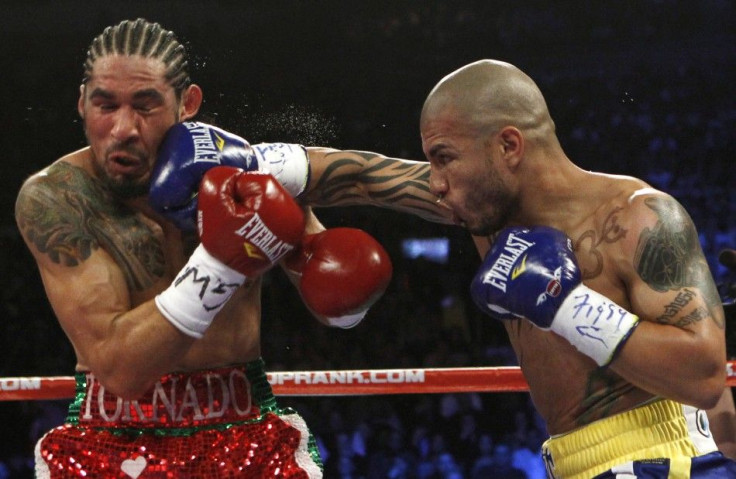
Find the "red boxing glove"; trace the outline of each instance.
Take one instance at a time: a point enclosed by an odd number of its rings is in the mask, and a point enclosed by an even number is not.
[[[303,233],[305,222],[303,211],[274,177],[267,173],[251,171],[247,172],[237,168],[223,166],[210,169],[204,176],[199,188],[198,211],[198,228],[202,246],[214,257],[229,267],[248,277],[255,277],[267,271],[298,244]]]
[[[392,266],[389,256],[381,245],[372,237],[362,230],[351,228],[332,228],[313,235],[305,235],[299,249],[289,256],[286,262],[286,266],[300,275],[300,292],[307,306],[318,315],[330,326],[349,328],[358,324],[365,315],[369,307],[379,299],[389,284],[392,274]]]
[[[198,225],[201,242],[170,286],[155,298],[156,305],[163,316],[182,333],[195,338],[202,338],[217,314],[248,277],[255,277],[267,271],[284,255],[294,249],[301,239],[305,223],[303,211],[277,181],[268,173],[248,172],[232,167],[214,167],[207,172],[200,183],[198,206]]]

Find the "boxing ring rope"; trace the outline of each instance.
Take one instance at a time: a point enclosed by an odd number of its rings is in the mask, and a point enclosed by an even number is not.
[[[470,367],[464,368],[373,369],[367,370],[296,371],[266,373],[275,395],[284,396],[343,396],[444,393],[483,392],[528,392],[528,386],[519,367]],[[53,377],[10,377],[0,378],[0,401],[72,399],[75,393],[75,379],[70,376]],[[736,361],[727,361],[727,386],[736,387]]]

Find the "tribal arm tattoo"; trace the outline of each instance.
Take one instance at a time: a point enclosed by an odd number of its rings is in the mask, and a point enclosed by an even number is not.
[[[305,198],[306,202],[314,206],[331,206],[370,205],[392,209],[416,215],[433,222],[450,223],[449,210],[440,206],[437,202],[437,197],[430,192],[429,185],[430,167],[428,163],[391,158],[369,152],[310,149],[310,158],[313,176],[310,181],[309,191]]]
[[[641,278],[653,289],[658,292],[677,291],[677,295],[665,308],[662,314],[655,319],[658,322],[683,326],[697,322],[707,317],[714,318],[719,327],[724,328],[723,316],[718,310],[721,303],[706,260],[702,252],[697,232],[691,219],[683,207],[675,199],[647,198],[644,204],[656,213],[658,220],[652,228],[645,228],[641,231],[634,260],[634,267]],[[683,317],[678,314],[696,299],[696,290],[700,292],[705,301],[705,308],[700,306],[687,312]],[[672,322],[675,316],[680,317],[676,322]]]

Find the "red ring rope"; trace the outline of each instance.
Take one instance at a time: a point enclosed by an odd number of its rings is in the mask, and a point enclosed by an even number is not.
[[[284,396],[337,396],[469,392],[528,392],[528,386],[519,367],[474,367],[467,368],[393,369],[313,371],[276,372],[268,373],[268,379],[273,388],[274,394]],[[0,401],[70,399],[75,395],[75,379],[70,376],[54,377],[12,377],[0,378]],[[736,361],[728,361],[727,366],[727,386],[736,387]]]

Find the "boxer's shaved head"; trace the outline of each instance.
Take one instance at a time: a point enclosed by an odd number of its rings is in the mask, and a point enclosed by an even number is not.
[[[516,67],[510,64],[494,60],[481,60],[465,66],[448,75],[439,82],[429,94],[422,109],[421,124],[438,115],[450,112],[457,116],[459,120],[468,122],[468,126],[485,131],[496,131],[505,126],[512,125],[529,134],[536,132],[547,134],[554,132],[554,123],[551,118],[543,95],[533,80]]]
[[[158,24],[140,18],[134,21],[126,20],[114,26],[107,27],[102,33],[93,40],[88,50],[84,68],[83,84],[89,80],[93,72],[96,59],[109,55],[137,55],[148,58],[160,59],[166,67],[165,78],[175,90],[178,97],[191,83],[188,66],[186,50],[171,31],[164,29]]]

